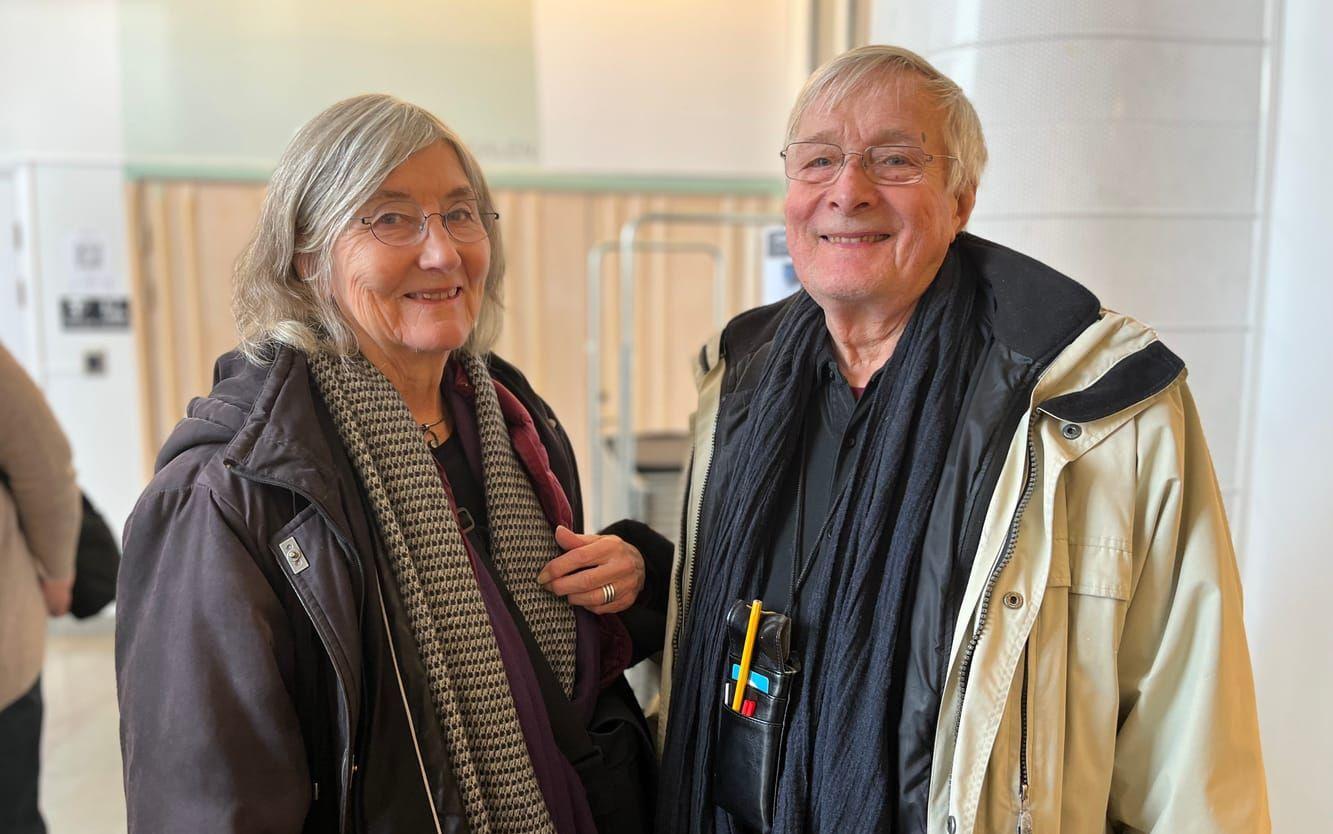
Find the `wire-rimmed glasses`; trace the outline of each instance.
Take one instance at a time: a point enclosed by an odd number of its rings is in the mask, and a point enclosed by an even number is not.
[[[458,243],[476,243],[488,237],[486,218],[493,223],[499,219],[499,212],[481,211],[475,201],[463,199],[442,212],[429,213],[412,201],[393,201],[379,206],[369,215],[358,218],[361,224],[369,227],[372,234],[378,241],[390,246],[408,246],[417,244],[426,238],[427,225],[432,217],[439,217],[447,233]]]
[[[880,145],[867,147],[862,151],[845,151],[837,144],[803,141],[790,143],[780,154],[784,161],[785,175],[790,180],[821,184],[830,183],[838,177],[849,156],[859,156],[861,166],[871,180],[877,183],[889,185],[905,185],[917,183],[923,179],[926,166],[938,159],[958,159],[953,156],[929,153],[920,147],[905,145]]]

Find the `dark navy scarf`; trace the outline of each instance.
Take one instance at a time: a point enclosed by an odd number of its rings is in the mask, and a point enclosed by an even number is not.
[[[895,373],[871,389],[865,443],[844,490],[831,504],[828,532],[800,593],[800,607],[825,627],[793,635],[803,668],[799,692],[789,718],[774,832],[891,832],[899,789],[895,771],[898,719],[896,702],[900,615],[911,608],[907,599],[939,478],[970,374],[982,344],[980,293],[951,250],[932,285],[920,300],[894,353]],[[802,292],[786,310],[740,427],[708,484],[708,498],[715,501],[700,532],[691,607],[683,624],[674,675],[657,823],[661,834],[732,832],[729,817],[712,804],[711,773],[724,647],[723,618],[730,603],[745,596],[765,558],[790,466],[800,459],[800,434],[821,341],[828,338],[822,310]]]

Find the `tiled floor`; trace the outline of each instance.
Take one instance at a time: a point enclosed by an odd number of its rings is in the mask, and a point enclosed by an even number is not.
[[[122,786],[114,673],[113,620],[100,617],[82,624],[68,619],[53,624],[42,678],[45,706],[40,803],[51,834],[109,834],[126,831],[125,807]]]

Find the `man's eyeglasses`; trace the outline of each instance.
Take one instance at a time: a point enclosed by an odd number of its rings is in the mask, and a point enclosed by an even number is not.
[[[923,179],[926,166],[938,159],[958,159],[953,156],[929,153],[920,147],[901,145],[883,145],[867,147],[862,152],[844,151],[839,145],[817,142],[792,142],[780,154],[784,160],[786,178],[791,180],[822,184],[833,182],[840,174],[849,156],[860,156],[860,163],[869,178],[876,183],[888,185],[905,185],[917,183]]]
[[[448,234],[458,243],[473,243],[481,241],[488,236],[486,219],[493,223],[499,219],[499,213],[480,211],[474,201],[461,201],[442,212],[427,213],[416,203],[409,201],[395,201],[377,207],[372,214],[359,218],[360,223],[369,227],[372,234],[379,242],[392,246],[408,246],[417,244],[426,238],[427,225],[432,217],[438,216]]]

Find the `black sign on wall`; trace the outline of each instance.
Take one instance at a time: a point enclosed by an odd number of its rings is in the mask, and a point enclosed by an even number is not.
[[[65,330],[127,330],[129,326],[129,299],[125,297],[71,297],[67,296],[60,299],[61,323]]]

